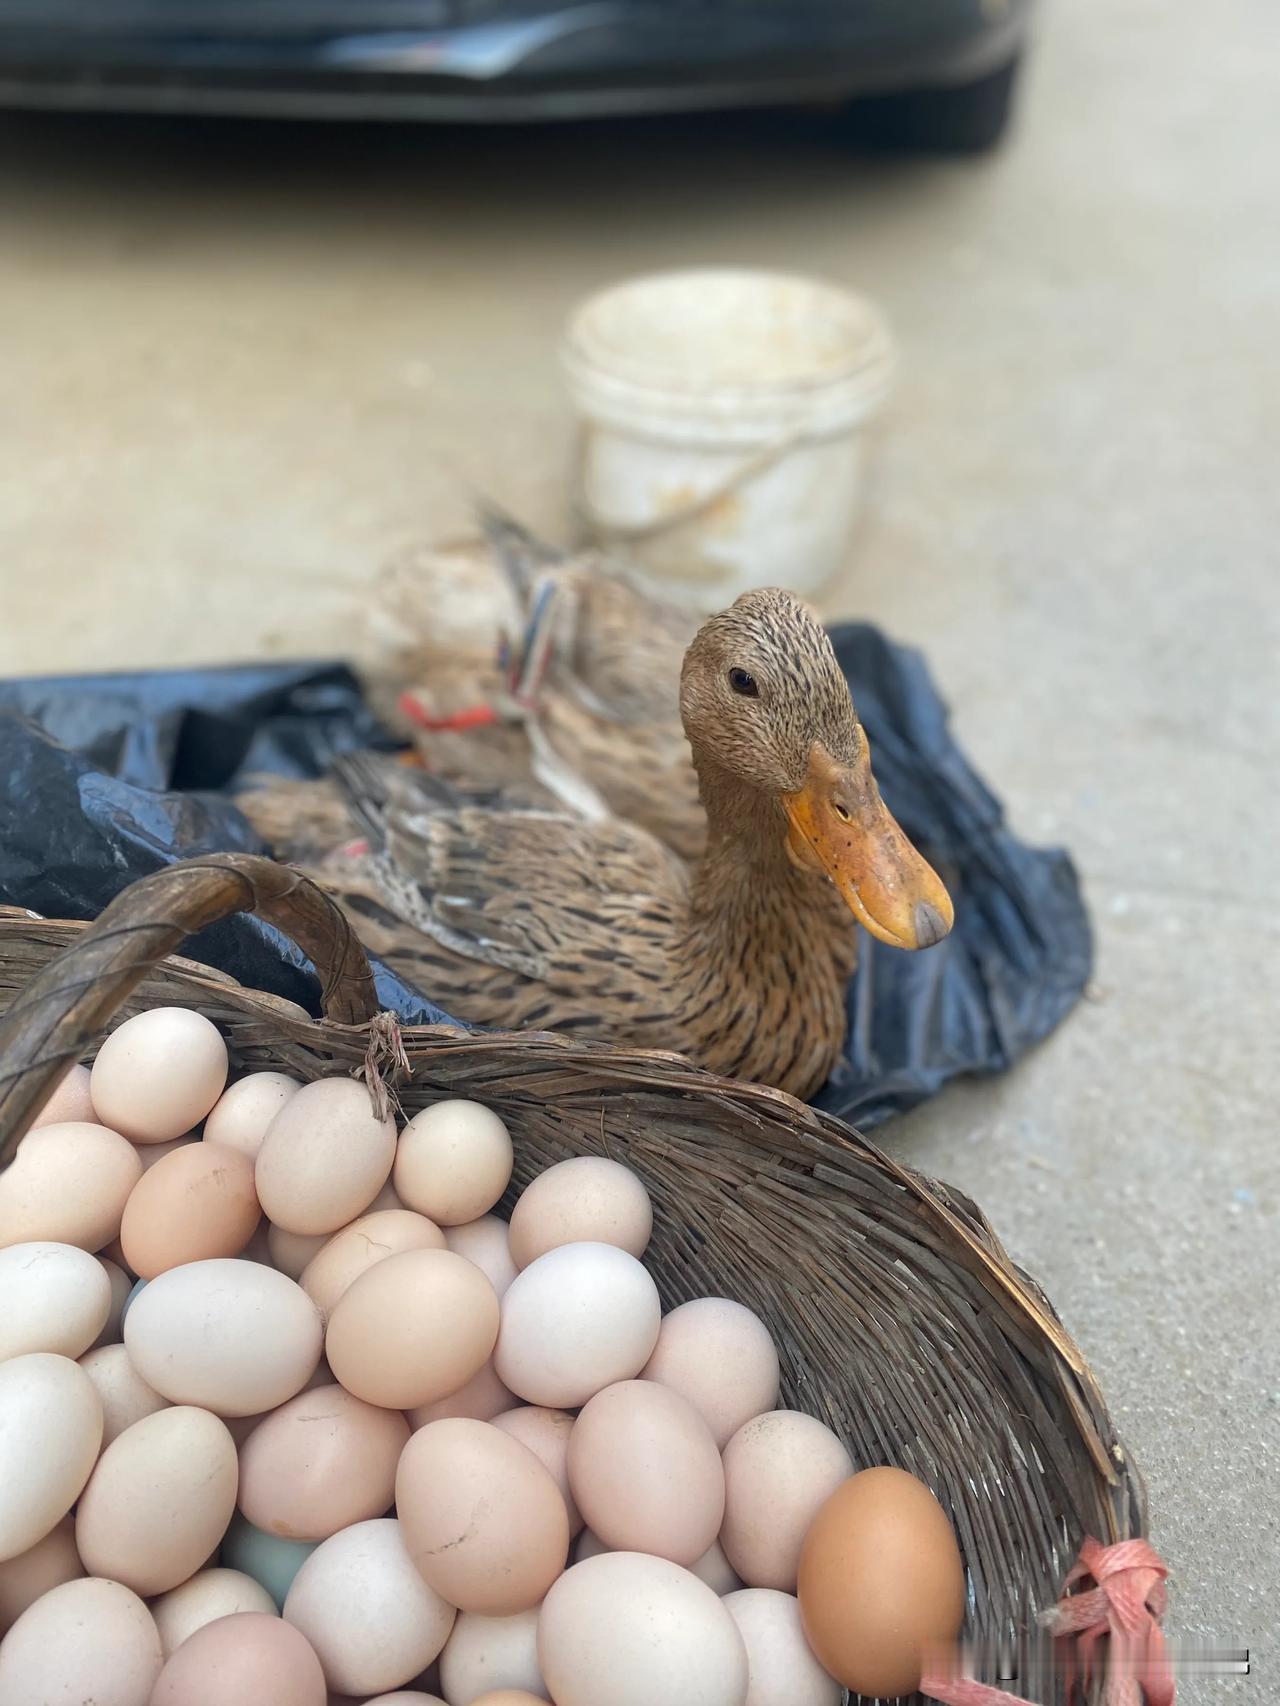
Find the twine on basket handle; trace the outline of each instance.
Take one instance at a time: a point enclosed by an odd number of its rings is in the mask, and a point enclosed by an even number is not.
[[[1104,1706],[1174,1706],[1175,1685],[1159,1620],[1165,1612],[1167,1567],[1146,1539],[1132,1539],[1105,1546],[1089,1536],[1082,1544],[1078,1558],[1067,1576],[1059,1604],[1040,1615],[1040,1622],[1052,1636],[1073,1640],[1064,1665],[1070,1699],[1077,1680],[1086,1689],[1095,1673],[1095,1649],[1100,1638],[1108,1635]],[[919,1691],[942,1706],[1034,1706],[1030,1702],[992,1686],[941,1668],[925,1673]],[[1094,1584],[1074,1592],[1080,1583]]]
[[[404,1117],[395,1086],[400,1075],[412,1077],[412,1068],[406,1053],[399,1023],[395,1013],[380,1010],[368,1023],[368,1044],[363,1063],[354,1069],[354,1076],[364,1081],[369,1091],[377,1119],[384,1120],[394,1111]]]

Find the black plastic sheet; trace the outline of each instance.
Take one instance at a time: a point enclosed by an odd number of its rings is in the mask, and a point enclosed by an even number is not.
[[[865,938],[848,997],[850,1024],[845,1059],[815,1101],[866,1129],[932,1095],[955,1075],[1004,1070],[1055,1027],[1080,997],[1092,969],[1091,933],[1074,866],[1065,851],[1030,849],[1007,830],[1001,806],[952,740],[943,704],[919,655],[893,643],[867,624],[846,624],[831,635],[870,739],[880,789],[894,814],[947,881],[955,902],[956,926],[943,944],[911,955]],[[324,663],[0,682],[0,900],[51,916],[92,918],[130,881],[177,859],[220,849],[267,851],[226,794],[253,772],[302,777],[322,774],[337,751],[395,743],[373,718],[353,675],[342,665]],[[203,931],[182,950],[192,958],[317,1011],[318,980],[297,948],[260,920],[236,918]],[[375,962],[380,999],[409,1024],[447,1019],[430,999]]]

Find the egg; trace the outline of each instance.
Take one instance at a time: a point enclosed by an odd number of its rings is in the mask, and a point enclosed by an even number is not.
[[[708,1585],[720,1597],[741,1588],[742,1583],[730,1566],[717,1539],[690,1568],[690,1572]],[[574,1551],[574,1563],[614,1550],[588,1529],[583,1528]]]
[[[406,1412],[411,1427],[415,1430],[433,1421],[454,1417],[461,1417],[489,1421],[520,1402],[498,1379],[491,1358],[467,1381],[452,1394],[427,1404],[415,1406]]]
[[[34,1130],[47,1125],[71,1122],[82,1123],[98,1123],[90,1092],[90,1073],[88,1068],[74,1063],[67,1070],[40,1108],[28,1129]]]
[[[734,1620],[708,1586],[670,1560],[632,1552],[610,1552],[575,1565],[550,1588],[539,1617],[538,1662],[555,1706],[654,1706],[655,1702],[697,1702],[699,1706],[745,1706],[748,1682],[747,1654]]]
[[[82,1577],[85,1573],[75,1546],[73,1517],[67,1515],[31,1548],[0,1566],[0,1638],[24,1611],[45,1593],[65,1582]]]
[[[291,1584],[302,1564],[316,1548],[319,1542],[300,1542],[265,1533],[237,1513],[232,1519],[220,1551],[220,1559],[224,1565],[247,1575],[264,1588],[278,1608],[282,1607]]]
[[[716,1539],[724,1512],[725,1486],[719,1451],[702,1416],[678,1394],[654,1383],[636,1380],[613,1384],[589,1399],[574,1425],[568,1443],[568,1474],[574,1497],[590,1529],[614,1550],[653,1553],[687,1567],[697,1561]]]
[[[514,1690],[541,1701],[549,1699],[537,1662],[537,1608],[503,1617],[492,1617],[460,1612],[440,1658],[441,1687],[449,1706],[471,1706],[476,1699],[495,1690]]]
[[[223,1537],[236,1503],[237,1465],[235,1445],[222,1421],[204,1409],[176,1405],[144,1418],[120,1434],[102,1454],[80,1498],[76,1518],[76,1545],[87,1571],[120,1581],[145,1598],[164,1592],[190,1577],[209,1557]]]
[[[522,1689],[499,1689],[474,1698],[473,1706],[539,1706],[548,1697],[530,1693]]]
[[[411,1249],[445,1249],[445,1236],[433,1222],[409,1210],[390,1210],[364,1214],[332,1235],[310,1259],[299,1280],[326,1320],[339,1299],[359,1275],[389,1256]]]
[[[535,1406],[519,1406],[496,1414],[491,1418],[495,1426],[528,1447],[549,1471],[564,1498],[569,1519],[571,1537],[577,1535],[583,1527],[584,1520],[572,1496],[568,1472],[568,1449],[575,1418],[567,1411]]]
[[[135,1147],[116,1132],[93,1123],[49,1125],[28,1133],[18,1145],[12,1163],[0,1175],[0,1247],[28,1241],[50,1241],[70,1244],[94,1252],[117,1237],[125,1205],[143,1170]]]
[[[332,1078],[305,1085],[287,1100],[268,1127],[255,1162],[258,1195],[264,1211],[275,1226],[300,1234],[332,1233],[365,1211],[389,1177],[396,1152],[395,1124],[391,1117],[378,1118],[367,1086],[350,1078]]]
[[[219,1032],[205,1016],[186,1008],[155,1008],[123,1021],[102,1043],[91,1071],[91,1095],[98,1119],[109,1128],[140,1144],[169,1141],[190,1131],[210,1111],[224,1090],[228,1068],[227,1048]]]
[[[255,1612],[240,1612],[201,1626],[166,1659],[148,1706],[258,1706],[326,1706],[326,1687],[319,1659],[303,1635],[284,1619]]]
[[[126,1429],[147,1416],[167,1407],[169,1401],[157,1393],[137,1374],[122,1343],[92,1349],[79,1359],[79,1365],[92,1382],[101,1403],[103,1423],[101,1446],[103,1450]]]
[[[15,1244],[0,1250],[0,1361],[39,1350],[77,1358],[92,1344],[105,1324],[111,1307],[111,1282],[96,1257],[75,1246],[44,1241]]]
[[[795,1592],[801,1544],[810,1523],[824,1500],[852,1473],[853,1463],[843,1444],[819,1420],[799,1412],[783,1410],[757,1416],[737,1430],[723,1450],[726,1502],[720,1540],[730,1564],[746,1585]]]
[[[300,1080],[286,1074],[272,1071],[264,1071],[249,1074],[226,1088],[206,1118],[203,1139],[227,1145],[237,1150],[253,1163],[256,1159],[268,1126],[284,1105],[302,1085]]]
[[[162,1663],[159,1637],[151,1614],[138,1596],[117,1581],[81,1577],[55,1587],[26,1609],[0,1644],[0,1700],[8,1706],[81,1706],[149,1706]]]
[[[704,1416],[720,1450],[743,1423],[773,1408],[778,1398],[780,1379],[778,1354],[768,1330],[756,1314],[738,1303],[722,1298],[700,1298],[678,1306],[663,1318],[654,1352],[643,1372],[643,1378],[664,1384],[682,1395]]]
[[[144,1174],[161,1161],[176,1151],[187,1148],[199,1142],[200,1138],[194,1131],[167,1141],[137,1146],[138,1157],[142,1164]]]
[[[362,1696],[405,1685],[440,1653],[454,1624],[455,1610],[419,1575],[406,1551],[398,1520],[385,1518],[356,1523],[327,1538],[302,1565],[285,1600],[283,1616],[306,1636],[319,1656],[330,1690]]]
[[[180,1146],[146,1171],[125,1205],[119,1236],[128,1265],[144,1280],[184,1263],[238,1254],[250,1240],[262,1214],[255,1191],[253,1165],[243,1154],[226,1146],[206,1141]]]
[[[275,1616],[276,1608],[269,1593],[248,1575],[233,1569],[215,1567],[201,1570],[176,1587],[154,1599],[149,1606],[160,1636],[163,1654],[166,1658],[196,1630],[221,1617],[241,1612],[257,1612]]]
[[[965,1607],[965,1576],[952,1526],[933,1492],[914,1476],[892,1466],[864,1470],[837,1487],[817,1511],[805,1537],[799,1567],[799,1607],[807,1642],[825,1669],[847,1687],[868,1696],[908,1694],[917,1689],[928,1650],[953,1642],[959,1634]]]
[[[96,1258],[107,1277],[110,1291],[110,1302],[107,1319],[90,1349],[105,1345],[119,1343],[121,1338],[123,1309],[135,1278],[122,1265],[100,1254]]]
[[[730,1565],[718,1540],[715,1540],[708,1549],[690,1568],[692,1572],[705,1582],[721,1597],[741,1588],[742,1583]]]
[[[290,1232],[268,1222],[265,1228],[265,1238],[269,1262],[288,1277],[299,1282],[308,1265],[330,1240],[332,1233],[304,1234]]]
[[[0,1564],[29,1550],[65,1516],[81,1492],[97,1459],[103,1426],[102,1407],[91,1380],[75,1362],[56,1354],[37,1352],[0,1362]]]
[[[603,1387],[637,1376],[651,1356],[659,1331],[661,1308],[655,1282],[636,1258],[612,1245],[588,1242],[561,1246],[536,1259],[516,1277],[503,1298],[501,1325],[494,1364],[503,1383],[527,1402],[553,1408],[573,1408],[583,1404]]]
[[[478,1103],[460,1100],[441,1101],[413,1116],[401,1133],[397,1147],[392,1183],[404,1204],[444,1227],[473,1221],[491,1209],[504,1193],[513,1169],[513,1145],[506,1126],[495,1113]]]
[[[442,1701],[438,1695],[425,1693],[419,1690],[398,1690],[391,1693],[383,1694],[365,1702],[365,1706],[447,1706],[446,1702]]]
[[[469,1260],[486,1274],[500,1300],[515,1277],[517,1269],[510,1253],[507,1224],[495,1215],[489,1214],[470,1222],[442,1228],[447,1247]]]
[[[223,1416],[251,1415],[277,1407],[302,1390],[321,1357],[322,1327],[316,1307],[295,1282],[258,1264],[231,1258],[193,1262],[160,1274],[135,1297],[124,1320],[124,1340],[132,1363],[144,1380],[173,1403],[199,1405]]]
[[[748,1691],[745,1706],[840,1706],[844,1694],[840,1685],[822,1668],[809,1646],[802,1627],[798,1601],[794,1596],[771,1589],[745,1589],[728,1594],[722,1601],[737,1625],[748,1655]]]
[[[569,1540],[567,1508],[552,1477],[531,1450],[489,1424],[462,1417],[434,1422],[414,1433],[402,1453],[396,1477],[396,1505],[407,1549],[422,1577],[445,1599],[462,1610],[491,1615],[507,1615],[536,1606],[565,1565]]]
[[[652,1231],[652,1205],[644,1185],[631,1169],[603,1157],[588,1156],[567,1159],[543,1171],[524,1189],[511,1215],[509,1239],[512,1257],[520,1269],[551,1249],[568,1243],[595,1242],[618,1246],[637,1258],[643,1255]]]
[[[303,1540],[321,1540],[350,1525],[383,1514],[393,1503],[396,1466],[411,1429],[400,1411],[370,1406],[334,1383],[302,1392],[262,1420],[241,1447],[239,1508],[252,1523],[268,1532]]]
[[[387,1408],[410,1409],[450,1395],[480,1370],[491,1355],[498,1332],[499,1306],[489,1282],[473,1265],[446,1249],[415,1249],[386,1258],[361,1274],[340,1298],[329,1319],[325,1343],[327,1359],[337,1380],[358,1397]]]

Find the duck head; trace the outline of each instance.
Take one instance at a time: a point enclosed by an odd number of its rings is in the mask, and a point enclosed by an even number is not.
[[[807,605],[790,593],[771,589],[750,591],[702,626],[686,653],[681,677],[681,715],[708,804],[716,792],[762,805],[760,834],[777,834],[793,864],[828,876],[857,920],[880,941],[904,949],[928,948],[951,930],[954,909],[945,886],[884,805],[872,772],[868,742],[825,630]]]

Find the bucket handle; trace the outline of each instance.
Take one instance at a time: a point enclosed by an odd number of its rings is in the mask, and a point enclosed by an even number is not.
[[[604,523],[588,512],[583,496],[588,427],[584,427],[578,434],[575,453],[574,506],[581,528],[600,542],[621,544],[636,543],[673,531],[710,513],[720,502],[781,462],[805,441],[807,435],[797,431],[764,446],[746,458],[720,481],[680,508],[646,522],[636,523]]]

